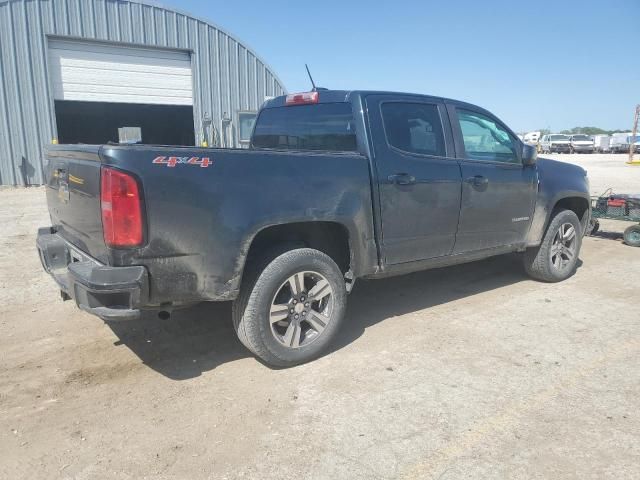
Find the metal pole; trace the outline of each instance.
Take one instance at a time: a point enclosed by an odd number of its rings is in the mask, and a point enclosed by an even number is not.
[[[640,164],[640,161],[634,162],[635,141],[638,131],[638,123],[640,115],[640,104],[636,106],[634,120],[634,124],[632,134],[630,141],[629,150],[629,157],[628,164]]]

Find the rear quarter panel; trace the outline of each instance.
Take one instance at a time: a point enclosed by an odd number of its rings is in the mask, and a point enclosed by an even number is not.
[[[185,149],[166,147],[104,147],[101,154],[104,163],[131,172],[140,179],[144,193],[148,243],[140,249],[113,252],[115,265],[143,264],[148,268],[152,284],[151,303],[233,299],[237,295],[245,260],[252,240],[259,231],[271,225],[309,221],[334,221],[345,226],[349,233],[355,270],[365,269],[375,256],[372,221],[370,181],[367,158],[357,154],[333,154],[239,150]],[[174,167],[152,161],[159,156],[169,156],[209,158],[211,163],[206,169],[197,164],[178,164]]]

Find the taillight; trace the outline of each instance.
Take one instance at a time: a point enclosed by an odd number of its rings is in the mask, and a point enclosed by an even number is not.
[[[315,91],[311,91],[313,92],[308,92],[292,94],[287,95],[286,100],[286,105],[316,104],[319,100],[319,92]]]
[[[143,241],[143,232],[141,200],[140,192],[137,181],[129,174],[107,167],[101,167],[101,205],[103,232],[105,243],[110,247],[132,247],[141,245]]]

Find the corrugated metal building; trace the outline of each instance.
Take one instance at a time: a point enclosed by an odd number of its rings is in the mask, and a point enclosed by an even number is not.
[[[266,97],[277,96],[285,92],[283,85],[269,67],[252,51],[226,32],[204,20],[142,0],[0,0],[0,184],[11,185],[42,184],[43,180],[42,152],[44,146],[54,141],[62,143],[101,143],[118,140],[118,127],[140,127],[143,143],[212,144],[237,147],[245,145],[255,113]]]

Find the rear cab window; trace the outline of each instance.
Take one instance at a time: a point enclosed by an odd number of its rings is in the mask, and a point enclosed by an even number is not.
[[[350,103],[341,102],[339,103],[322,103],[307,105],[286,106],[262,109],[257,119],[252,139],[252,147],[258,149],[299,150],[309,150],[343,152],[357,152],[356,130]]]

